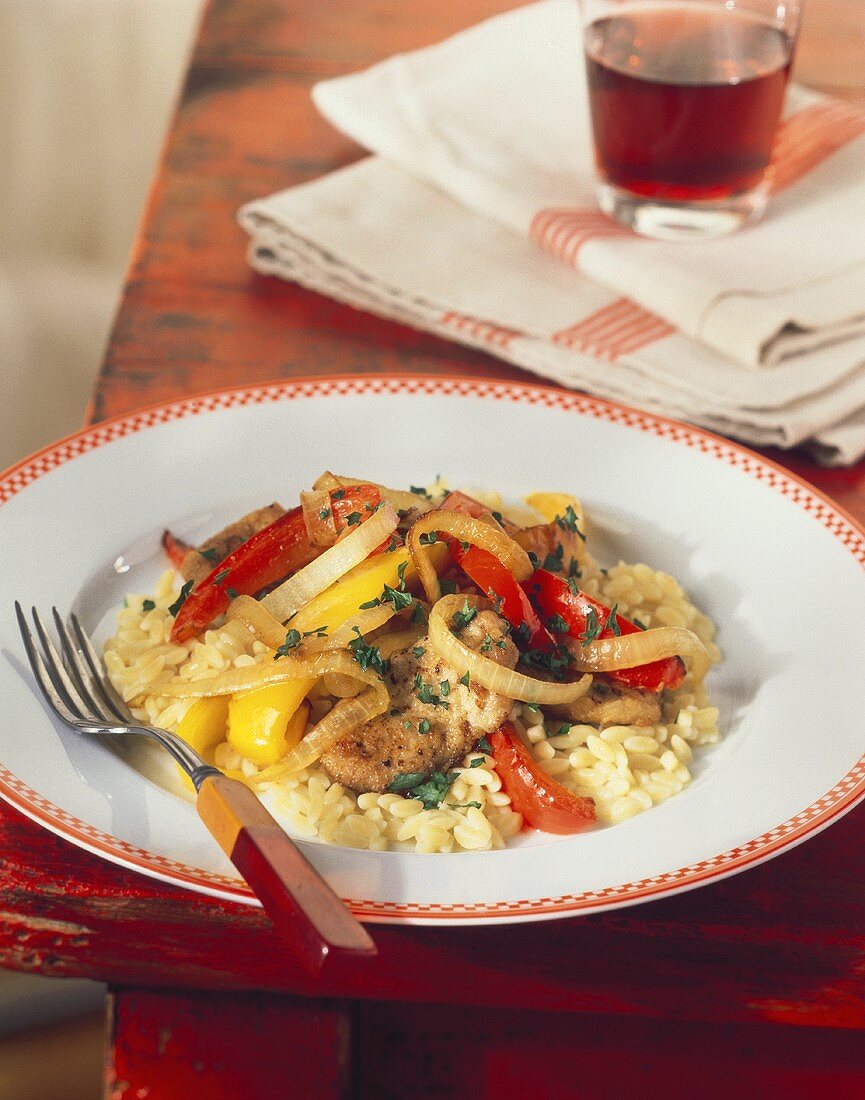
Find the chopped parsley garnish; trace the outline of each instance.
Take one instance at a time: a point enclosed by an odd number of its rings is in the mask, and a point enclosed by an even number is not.
[[[430,730],[430,723],[428,719],[424,718],[419,721],[418,728],[418,732],[423,735],[428,734]]]
[[[387,547],[387,551],[391,552],[396,549],[398,545],[398,541],[397,536],[393,534]]]
[[[470,685],[470,672],[467,670],[459,680],[459,683],[467,687]]]
[[[501,525],[503,524],[503,516],[501,512],[493,510],[491,513],[492,517]]]
[[[523,621],[514,628],[512,632],[517,639],[519,641],[524,644],[528,643],[531,637],[531,629],[528,623]]]
[[[194,581],[190,579],[182,586],[176,600],[168,608],[169,614],[176,617],[183,605],[186,601],[194,585]]]
[[[563,671],[568,668],[570,661],[570,656],[567,650],[561,646],[556,646],[554,650],[547,652],[537,649],[531,649],[521,654],[520,661],[525,664],[544,670],[552,674],[556,679],[561,679]]]
[[[318,518],[324,521],[331,517],[332,513],[330,508],[328,506],[324,506],[318,513]]]
[[[559,544],[555,552],[547,554],[543,563],[543,569],[553,572],[561,572],[563,568],[564,548],[563,544]]]
[[[582,573],[580,569],[577,561],[575,558],[571,558],[568,568],[568,580],[581,577]]]
[[[346,522],[347,526],[355,525],[360,523],[362,519],[361,513],[356,511],[349,514],[346,518]]]
[[[472,801],[462,804],[453,804],[451,803],[447,804],[448,808],[474,808],[481,809],[481,803],[477,801]]]
[[[487,633],[484,638],[479,650],[482,653],[490,652],[489,651],[492,647],[492,642],[493,640],[490,634]]]
[[[440,692],[442,697],[448,696],[450,692],[450,684],[448,680],[444,680],[440,682]]]
[[[440,580],[440,587],[443,595],[447,595],[454,594],[457,589],[456,581],[449,579]]]
[[[639,629],[644,631],[648,629],[646,625],[640,620],[635,617],[632,621]]]
[[[410,617],[410,623],[417,625],[424,625],[427,620],[427,613],[422,604],[416,602]]]
[[[475,747],[476,750],[489,754],[492,754],[492,748],[488,740],[486,734],[480,738]]]
[[[385,583],[381,595],[360,605],[358,609],[369,609],[390,601],[396,612],[406,609],[415,602],[413,596],[405,590],[405,574],[409,561],[404,561],[397,568],[398,582],[398,589]]]
[[[327,625],[323,625],[303,632],[303,637],[309,637],[314,635],[318,637],[327,637]]]
[[[419,540],[420,545],[432,545],[438,542],[438,535],[436,531],[432,531],[427,533],[420,533]]]
[[[568,585],[571,592],[576,595],[579,593],[579,588],[577,584],[576,576],[569,576],[567,580]]]
[[[286,632],[285,640],[281,646],[275,651],[273,659],[275,660],[281,657],[286,656],[301,643],[301,633],[295,629],[291,629]]]
[[[238,591],[232,587],[228,586],[225,591],[231,600],[238,598]]]
[[[213,583],[217,584],[221,584],[229,575],[231,569],[225,569],[218,572],[214,578]]]
[[[540,561],[537,555],[532,551],[526,551],[533,569],[535,570],[539,569]]]
[[[572,727],[572,723],[568,722],[563,722],[555,732],[548,733],[548,737],[556,737],[566,735]]]
[[[457,776],[456,773],[445,774],[440,772],[433,772],[425,781],[416,785],[411,792],[411,796],[418,799],[422,802],[425,809],[433,809],[439,806],[443,801]]]
[[[586,624],[585,631],[579,637],[580,644],[584,646],[589,644],[596,640],[602,632],[603,628],[594,609],[590,607],[586,614]]]
[[[581,540],[586,541],[586,536],[578,527],[576,514],[572,506],[568,504],[564,516],[555,515],[555,523],[562,529],[577,534]]]
[[[476,757],[470,760],[469,767],[472,769],[482,766],[485,762],[484,757]]]
[[[414,683],[415,693],[419,702],[436,707],[441,707],[444,709],[449,709],[449,703],[439,695],[434,694],[432,685],[423,681],[420,673],[417,672]]]
[[[331,492],[330,496],[333,501],[339,501],[345,498],[346,493],[346,489],[340,489]]]
[[[414,646],[411,651],[414,658],[418,660],[424,655],[425,651],[424,647],[418,646]]]
[[[388,791],[395,793],[403,793],[412,789],[419,783],[423,781],[425,774],[424,772],[407,772],[399,773],[388,785]]]
[[[610,610],[605,626],[606,629],[608,629],[617,637],[621,636],[621,629],[618,624],[616,616],[617,614],[617,603],[615,603]]]
[[[428,500],[432,499],[430,495],[425,488],[421,487],[414,486],[410,486],[410,492],[414,494],[422,497]]]
[[[154,609],[155,609],[156,605],[155,601],[151,599],[144,599],[142,603],[142,609],[145,613]]]
[[[390,669],[390,661],[383,659],[379,647],[368,645],[358,627],[352,628],[358,637],[349,642],[348,647],[356,661],[360,666],[362,670],[366,671],[371,668],[382,678]]]
[[[385,583],[379,603],[390,602],[397,613],[411,606],[414,602],[414,598],[411,593],[404,591],[406,590],[396,589],[386,584]]]
[[[462,609],[454,613],[452,623],[455,630],[459,631],[468,626],[477,614],[477,608],[470,605],[466,598]]]
[[[569,632],[569,627],[566,621],[559,613],[554,613],[547,621],[547,626],[552,632],[565,634]]]
[[[434,772],[427,776],[425,772],[405,772],[397,775],[387,787],[388,791],[401,794],[422,801],[425,809],[434,809],[442,803],[457,776],[456,771],[446,774],[439,772]]]
[[[215,564],[219,559],[218,548],[213,547],[202,550],[198,552],[210,562]]]

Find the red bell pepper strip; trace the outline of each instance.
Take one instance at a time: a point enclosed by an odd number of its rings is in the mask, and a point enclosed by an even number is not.
[[[177,613],[171,632],[172,641],[182,642],[199,634],[218,616],[225,612],[234,595],[253,595],[301,568],[322,552],[310,542],[301,507],[298,506],[252,536],[221,561],[187,597]],[[357,485],[330,491],[330,503],[338,532],[367,518],[381,500],[380,492],[372,485]]]
[[[176,537],[170,530],[166,529],[163,533],[161,541],[164,550],[172,566],[179,571],[186,555],[193,547],[189,544]]]
[[[503,787],[511,800],[512,808],[521,814],[528,825],[549,833],[568,834],[583,831],[596,822],[595,802],[590,798],[578,796],[559,783],[539,767],[510,724],[506,724],[487,737]]]
[[[574,590],[567,581],[544,569],[540,569],[523,585],[531,600],[548,621],[553,616],[558,614],[567,626],[567,635],[578,640],[585,637],[589,620],[594,613],[597,624],[608,624],[611,609],[578,589]],[[685,666],[680,657],[670,657],[639,666],[605,673],[610,679],[624,686],[654,692],[678,687],[684,678]],[[616,614],[615,622],[621,635],[637,634],[641,629],[625,617]],[[612,628],[606,625],[596,637],[609,638],[615,634]]]
[[[501,562],[490,552],[477,547],[469,547],[466,551],[458,540],[450,537],[448,544],[452,556],[474,584],[489,598],[501,601],[500,613],[513,627],[515,639],[526,647],[547,652],[553,648],[553,641],[525,593],[513,576]],[[491,510],[480,502],[456,490],[448,494],[440,508],[478,518],[492,516]]]
[[[465,550],[457,539],[449,539],[449,547],[454,558],[473,583],[489,598],[499,602],[499,612],[513,628],[514,639],[522,644],[524,648],[537,649],[547,652],[553,648],[553,641],[525,592],[510,572],[494,554],[477,547]]]

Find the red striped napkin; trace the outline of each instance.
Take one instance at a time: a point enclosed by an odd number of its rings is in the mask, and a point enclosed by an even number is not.
[[[788,446],[809,440],[828,461],[850,462],[865,451],[865,203],[865,115],[844,104],[792,88],[776,150],[773,200],[764,222],[726,239],[683,244],[645,241],[607,219],[594,205],[591,154],[576,9],[570,0],[545,0],[486,22],[435,47],[393,58],[366,72],[324,83],[314,90],[317,105],[337,126],[377,154],[343,171],[244,207],[240,219],[253,236],[250,257],[255,268],[301,282],[339,299],[482,348],[559,382],[700,423],[747,440]]]

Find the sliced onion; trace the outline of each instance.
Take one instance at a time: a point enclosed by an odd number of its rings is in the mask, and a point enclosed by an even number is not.
[[[179,698],[200,698],[234,694],[288,681],[309,681],[310,685],[327,673],[337,673],[350,676],[366,685],[379,689],[386,698],[387,691],[377,674],[368,670],[363,670],[347,650],[327,650],[307,656],[302,653],[274,660],[269,659],[250,666],[229,669],[212,677],[195,681],[170,683],[159,689],[161,695]]]
[[[312,764],[340,739],[359,726],[383,713],[389,705],[388,692],[380,684],[380,691],[373,687],[367,689],[354,698],[341,700],[281,761],[259,773],[255,779],[255,783],[277,781]]]
[[[394,654],[405,650],[416,643],[425,631],[419,627],[413,627],[385,635],[375,640],[383,659],[388,659]]]
[[[398,527],[399,519],[390,503],[384,502],[379,508],[342,539],[267,595],[262,601],[264,608],[278,620],[285,621],[313,598],[337,581],[346,573],[364,560]]]
[[[338,489],[342,486],[342,482],[334,475],[329,471],[324,471],[313,483],[313,490],[320,491],[330,491],[334,489]],[[373,484],[362,479],[359,479],[352,484],[362,484],[360,483]]]
[[[573,657],[574,666],[583,671],[604,672],[632,668],[675,656],[686,658],[691,674],[697,682],[702,681],[709,667],[709,656],[704,646],[693,632],[683,627],[671,627],[667,626],[616,637],[598,639],[584,646],[571,639],[563,639]]]
[[[462,595],[448,595],[437,601],[432,608],[429,623],[429,640],[438,655],[461,676],[468,671],[471,681],[509,699],[548,705],[572,703],[587,693],[592,681],[592,676],[583,676],[578,682],[556,683],[539,680],[501,665],[468,646],[452,633],[450,622],[455,612],[463,609],[465,602],[476,607],[480,604],[474,597]]]
[[[445,510],[435,510],[420,517],[412,526],[405,541],[428,599],[433,603],[441,597],[441,589],[437,575],[425,546],[420,543],[420,535],[439,532],[493,553],[518,581],[526,581],[533,571],[530,559],[525,551],[497,525],[493,526],[488,521],[463,514]]]
[[[264,608],[261,602],[248,595],[241,595],[232,600],[226,613],[226,621],[242,623],[256,639],[272,649],[276,649],[284,643],[286,630],[284,625]]]
[[[359,478],[352,478],[334,475],[328,471],[315,481],[314,489],[329,489],[359,484],[370,484],[379,489],[383,499],[389,501],[397,510],[402,511],[414,510],[423,513],[430,511],[434,506],[433,502],[424,496],[403,490],[395,489]]]
[[[333,545],[337,540],[337,532],[336,523],[331,506],[330,496],[327,491],[304,491],[299,495],[307,532],[311,543],[315,546],[324,549]]]
[[[343,648],[356,636],[356,631],[367,634],[385,625],[396,613],[392,605],[384,603],[375,607],[360,610],[331,633],[323,637],[312,637],[304,641],[304,654],[310,654],[330,649]],[[272,649],[278,649],[285,641],[286,627],[267,611],[260,602],[249,596],[241,595],[233,600],[226,614],[227,620],[243,624],[255,638]]]

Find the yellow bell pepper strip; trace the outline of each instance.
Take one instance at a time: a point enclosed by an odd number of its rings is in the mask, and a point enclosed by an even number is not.
[[[226,737],[229,703],[228,697],[215,697],[197,699],[183,717],[176,732],[188,744],[199,753],[207,763],[214,764],[213,751]],[[178,763],[177,768],[185,787],[194,792],[194,787],[185,770]]]
[[[537,492],[524,497],[525,503],[535,510],[548,522],[555,522],[555,519],[567,516],[569,507],[579,519],[582,519],[582,509],[578,500],[570,494],[553,492]]]
[[[232,696],[229,714],[229,743],[242,755],[263,767],[278,762],[304,735],[308,708],[300,705],[315,683],[315,679],[291,681]],[[356,615],[361,606],[382,597],[386,586],[398,590],[402,583],[417,578],[407,547],[401,547],[367,559],[303,607],[288,623],[289,635],[299,643],[304,634],[332,633],[348,619]],[[442,563],[447,553],[445,546],[431,547],[437,566]],[[304,711],[302,720],[291,717]],[[284,729],[281,724],[284,719],[287,723]],[[278,721],[274,712],[279,711]]]
[[[243,757],[262,767],[274,764],[301,740],[305,729],[310,707],[303,702],[304,694],[298,681],[290,681],[236,694],[231,697],[228,707],[228,743]]]
[[[177,731],[178,735],[208,762],[212,764],[212,750],[225,739],[228,719],[228,697],[215,696],[196,700],[180,722]]]

